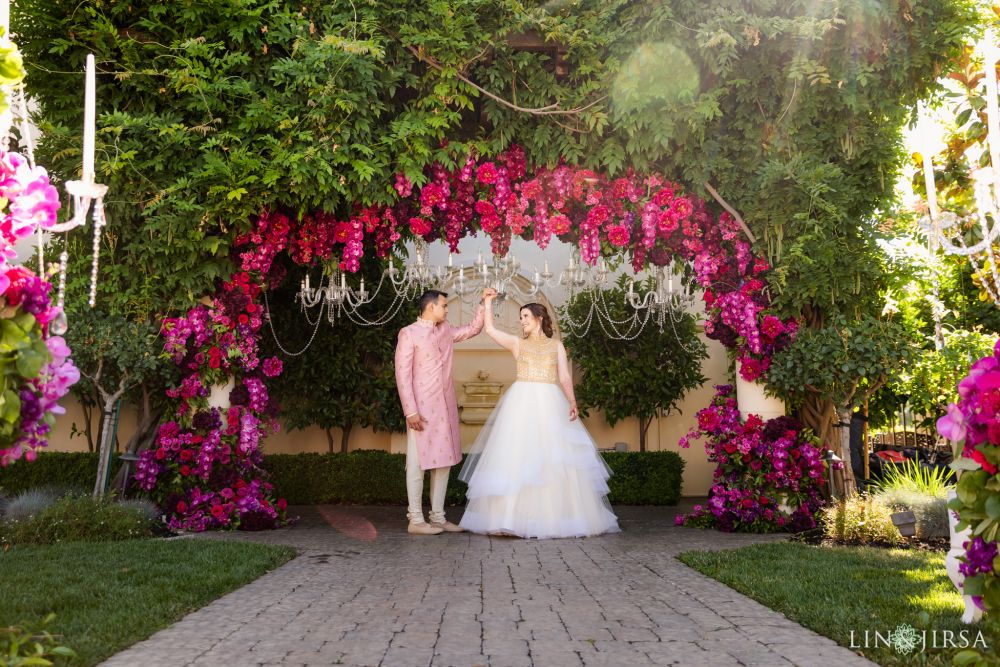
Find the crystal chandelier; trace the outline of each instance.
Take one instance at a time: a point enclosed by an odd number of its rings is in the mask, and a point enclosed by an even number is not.
[[[980,46],[984,56],[987,123],[987,142],[990,158],[990,167],[979,169],[973,172],[975,211],[967,216],[959,216],[953,212],[939,210],[936,195],[934,173],[930,146],[923,150],[923,164],[927,196],[928,214],[919,221],[920,227],[926,232],[931,252],[939,249],[947,254],[967,257],[982,286],[996,305],[1000,305],[1000,259],[997,255],[996,241],[1000,235],[1000,141],[1000,108],[996,68],[1000,53],[993,30],[988,30]],[[941,308],[934,308],[937,348],[943,345],[941,333]],[[929,122],[926,114],[921,114],[921,123]],[[937,285],[935,280],[934,297],[937,298]]]
[[[333,325],[341,316],[362,327],[383,326],[391,321],[406,303],[410,303],[429,288],[454,294],[464,301],[471,296],[474,300],[484,289],[494,288],[498,295],[493,307],[499,308],[504,300],[512,298],[525,303],[548,289],[564,289],[569,300],[589,296],[586,315],[575,318],[565,311],[561,319],[567,334],[585,337],[595,322],[609,338],[627,341],[637,339],[651,321],[663,332],[668,323],[681,343],[675,327],[695,303],[691,286],[682,284],[683,268],[675,263],[652,270],[650,275],[631,279],[624,304],[609,303],[607,293],[615,284],[615,273],[602,256],[592,265],[582,261],[578,251],[574,251],[564,269],[554,274],[545,259],[541,272],[536,268],[531,277],[521,274],[521,263],[513,256],[494,256],[489,264],[481,253],[468,269],[464,263],[456,267],[453,254],[449,254],[446,267],[429,262],[427,242],[417,238],[412,262],[403,264],[392,258],[382,273],[374,290],[367,289],[363,276],[357,289],[349,284],[347,275],[338,268],[322,273],[315,288],[308,273],[302,280],[294,299],[313,331],[306,345],[299,351],[290,351],[278,340],[271,317],[267,319],[278,348],[291,357],[303,354],[312,343],[323,319]],[[391,290],[392,300],[381,313],[364,314],[383,290]],[[629,313],[624,316],[615,316],[623,304]],[[645,285],[650,285],[644,293],[636,292]],[[264,303],[270,313],[267,291]]]

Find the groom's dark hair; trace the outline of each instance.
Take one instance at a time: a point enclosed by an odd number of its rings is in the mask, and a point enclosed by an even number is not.
[[[422,314],[430,304],[435,303],[439,297],[447,297],[448,293],[437,290],[426,290],[421,296],[418,303],[419,312]]]

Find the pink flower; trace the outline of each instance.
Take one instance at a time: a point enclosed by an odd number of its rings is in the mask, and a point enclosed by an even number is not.
[[[492,161],[481,164],[477,171],[476,177],[479,182],[487,185],[495,183],[497,179],[497,170],[495,165]]]
[[[611,244],[617,247],[624,247],[628,245],[630,240],[630,233],[628,228],[623,225],[616,225],[608,229],[608,239]]]

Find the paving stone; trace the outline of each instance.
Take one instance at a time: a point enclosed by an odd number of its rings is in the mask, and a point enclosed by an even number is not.
[[[103,663],[112,667],[153,667],[255,665],[350,665],[358,667],[590,667],[644,665],[699,667],[869,666],[874,664],[678,562],[674,556],[685,551],[722,549],[781,540],[782,536],[726,534],[673,527],[672,512],[663,508],[619,508],[623,533],[587,539],[523,540],[464,534],[417,537],[407,534],[398,508],[340,507],[336,512],[358,516],[374,525],[377,539],[365,542],[333,529],[314,508],[297,508],[303,519],[295,528],[258,533],[201,535],[193,539],[230,539],[295,546],[300,554],[295,560],[195,612]]]

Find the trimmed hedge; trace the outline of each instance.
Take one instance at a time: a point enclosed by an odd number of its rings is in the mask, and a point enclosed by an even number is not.
[[[264,463],[278,494],[292,504],[315,504],[338,503],[406,505],[404,455],[372,450],[360,450],[344,454],[311,453],[266,455]],[[638,453],[604,452],[602,456],[612,470],[609,498],[611,503],[637,505],[675,505],[680,497],[684,462],[676,452],[654,452]],[[95,453],[69,453],[49,452],[40,454],[34,463],[20,461],[0,471],[0,492],[12,494],[24,489],[50,484],[92,487],[98,461]],[[456,479],[461,465],[452,466],[446,502],[452,505],[464,504],[466,485]]]
[[[5,468],[0,468],[0,494],[10,496],[28,489],[52,485],[89,491],[93,489],[96,481],[98,455],[94,452],[41,452],[34,462],[28,462],[23,458]],[[109,479],[114,479],[121,462],[116,456],[112,461],[112,468]]]

